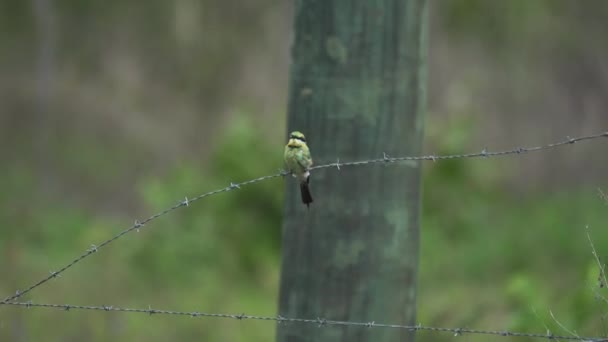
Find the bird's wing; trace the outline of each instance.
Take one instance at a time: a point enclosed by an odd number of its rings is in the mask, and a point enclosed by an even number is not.
[[[309,152],[307,151],[301,151],[301,153],[298,153],[297,160],[299,165],[303,167],[305,170],[309,169],[312,165],[313,164],[312,159]]]

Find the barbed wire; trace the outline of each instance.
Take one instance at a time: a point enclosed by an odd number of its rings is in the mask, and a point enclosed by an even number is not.
[[[603,137],[608,137],[608,132],[604,132],[598,134],[583,136],[575,138],[568,137],[563,141],[535,147],[520,147],[509,150],[491,152],[484,148],[481,152],[464,154],[438,155],[417,156],[391,157],[384,153],[382,158],[367,160],[341,163],[339,159],[334,163],[316,166],[310,170],[334,167],[339,168],[345,166],[354,166],[378,163],[393,163],[401,161],[419,161],[423,160],[432,161],[455,159],[480,158],[486,158],[511,155],[515,155],[551,149],[562,146],[576,143],[582,141],[595,139]]]
[[[373,321],[369,322],[357,322],[333,320],[328,320],[324,318],[307,319],[303,318],[291,318],[280,316],[264,316],[248,315],[244,313],[238,314],[211,313],[194,311],[192,312],[155,309],[150,307],[146,309],[140,308],[124,308],[113,306],[93,306],[62,304],[56,304],[25,302],[2,302],[0,305],[8,305],[29,308],[45,308],[56,309],[65,311],[78,310],[84,310],[110,312],[115,312],[138,313],[150,315],[173,315],[185,317],[200,318],[219,318],[224,319],[247,320],[274,321],[280,324],[286,323],[309,324],[317,325],[320,328],[332,326],[350,326],[370,328],[402,329],[416,332],[422,331],[452,333],[455,336],[460,336],[465,334],[476,335],[490,335],[506,337],[523,337],[552,340],[561,340],[595,342],[608,342],[608,337],[582,337],[577,335],[567,336],[555,335],[549,331],[546,333],[530,333],[505,330],[484,330],[465,328],[454,328],[427,326],[419,324],[417,325],[409,325],[378,323]]]
[[[158,218],[183,207],[187,207],[192,203],[206,197],[239,189],[244,186],[279,177],[284,177],[290,173],[282,169],[281,171],[275,174],[264,176],[238,183],[231,183],[226,187],[205,193],[190,199],[186,197],[181,201],[176,204],[141,221],[137,220],[132,226],[122,231],[110,238],[97,245],[92,245],[82,254],[67,264],[56,271],[50,271],[47,276],[23,290],[17,290],[15,294],[4,299],[0,304],[5,304],[22,296],[52,279],[59,277],[65,271],[109,244],[134,230],[138,231],[147,224]],[[608,131],[602,133],[574,138],[569,137],[565,140],[540,146],[524,148],[520,147],[509,150],[490,152],[485,149],[478,153],[443,155],[412,156],[398,157],[390,157],[384,152],[382,158],[359,161],[345,162],[341,163],[338,158],[335,163],[331,163],[312,167],[311,170],[335,167],[340,171],[340,167],[366,165],[380,163],[388,164],[403,161],[417,161],[428,160],[432,161],[452,159],[485,158],[512,155],[517,155],[529,152],[533,152],[551,149],[561,146],[572,144],[577,142],[595,139],[603,137],[608,137]]]

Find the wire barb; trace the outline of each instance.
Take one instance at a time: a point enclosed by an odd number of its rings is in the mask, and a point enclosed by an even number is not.
[[[140,228],[143,227],[144,224],[140,222],[137,220],[135,220],[133,228],[136,229],[136,232],[140,233]]]
[[[319,328],[323,327],[327,324],[327,320],[323,318],[324,319],[317,317],[316,322],[317,320],[318,326]]]
[[[383,160],[386,164],[387,163],[391,162],[391,160],[389,156],[384,152],[383,153]]]

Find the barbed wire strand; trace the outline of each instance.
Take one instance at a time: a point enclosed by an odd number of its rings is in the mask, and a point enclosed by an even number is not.
[[[520,147],[509,150],[490,152],[485,149],[477,153],[462,154],[442,155],[413,156],[397,157],[389,157],[385,152],[383,158],[367,160],[341,163],[339,160],[335,163],[328,164],[312,167],[310,170],[334,167],[353,166],[377,163],[392,163],[402,161],[419,161],[423,160],[432,161],[454,159],[479,158],[486,158],[502,156],[523,154],[529,152],[534,152],[551,149],[562,146],[576,143],[582,141],[596,139],[603,137],[608,137],[608,132],[605,132],[597,134],[584,136],[574,138],[567,137],[566,140],[541,146],[531,147]]]
[[[244,186],[279,177],[285,176],[290,173],[283,170],[278,173],[261,177],[238,183],[231,183],[227,187],[211,191],[200,195],[190,199],[186,198],[175,205],[153,215],[144,220],[140,221],[136,220],[134,225],[120,232],[114,236],[98,245],[92,245],[82,254],[61,268],[56,271],[50,271],[49,275],[45,277],[23,290],[17,290],[15,294],[4,299],[0,304],[4,304],[21,297],[36,288],[57,277],[71,267],[118,239],[134,230],[138,230],[147,224],[156,219],[182,207],[187,207],[191,203],[210,196],[225,192],[236,190]],[[541,146],[524,148],[520,147],[509,150],[494,152],[490,152],[485,149],[478,153],[443,155],[412,156],[398,157],[390,157],[384,152],[383,158],[341,163],[338,158],[336,163],[333,163],[312,167],[311,170],[335,167],[340,171],[340,167],[365,165],[379,163],[396,163],[402,161],[417,161],[428,160],[432,161],[452,159],[481,158],[487,158],[501,156],[514,155],[551,149],[565,145],[573,144],[577,142],[595,139],[603,137],[608,137],[608,131],[602,133],[574,138],[567,137],[566,140]]]
[[[140,313],[151,315],[168,315],[185,316],[195,318],[220,318],[225,319],[248,320],[274,321],[280,324],[287,323],[312,324],[316,325],[320,328],[330,326],[355,326],[369,328],[379,328],[400,329],[412,331],[422,331],[451,333],[457,336],[466,334],[477,335],[492,335],[506,337],[510,336],[515,337],[523,337],[554,340],[563,340],[593,342],[607,342],[608,338],[601,337],[562,336],[552,334],[549,330],[546,334],[540,333],[533,333],[519,332],[504,330],[482,330],[466,328],[453,328],[426,326],[421,324],[415,325],[411,325],[391,324],[371,322],[357,322],[330,320],[319,318],[312,319],[265,316],[248,315],[243,313],[239,314],[208,313],[204,312],[191,312],[155,309],[150,307],[146,309],[138,308],[124,308],[113,306],[93,306],[62,304],[55,304],[24,302],[5,302],[0,305],[9,305],[30,308],[49,308],[67,311],[76,310],[86,310],[110,312]]]

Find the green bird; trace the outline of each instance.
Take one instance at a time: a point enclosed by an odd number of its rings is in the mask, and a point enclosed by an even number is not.
[[[287,168],[291,173],[295,177],[299,180],[301,193],[302,202],[308,207],[313,201],[309,188],[310,173],[309,170],[313,163],[309,149],[306,143],[306,139],[303,133],[295,131],[290,134],[288,142],[285,147],[284,156],[285,163]]]

